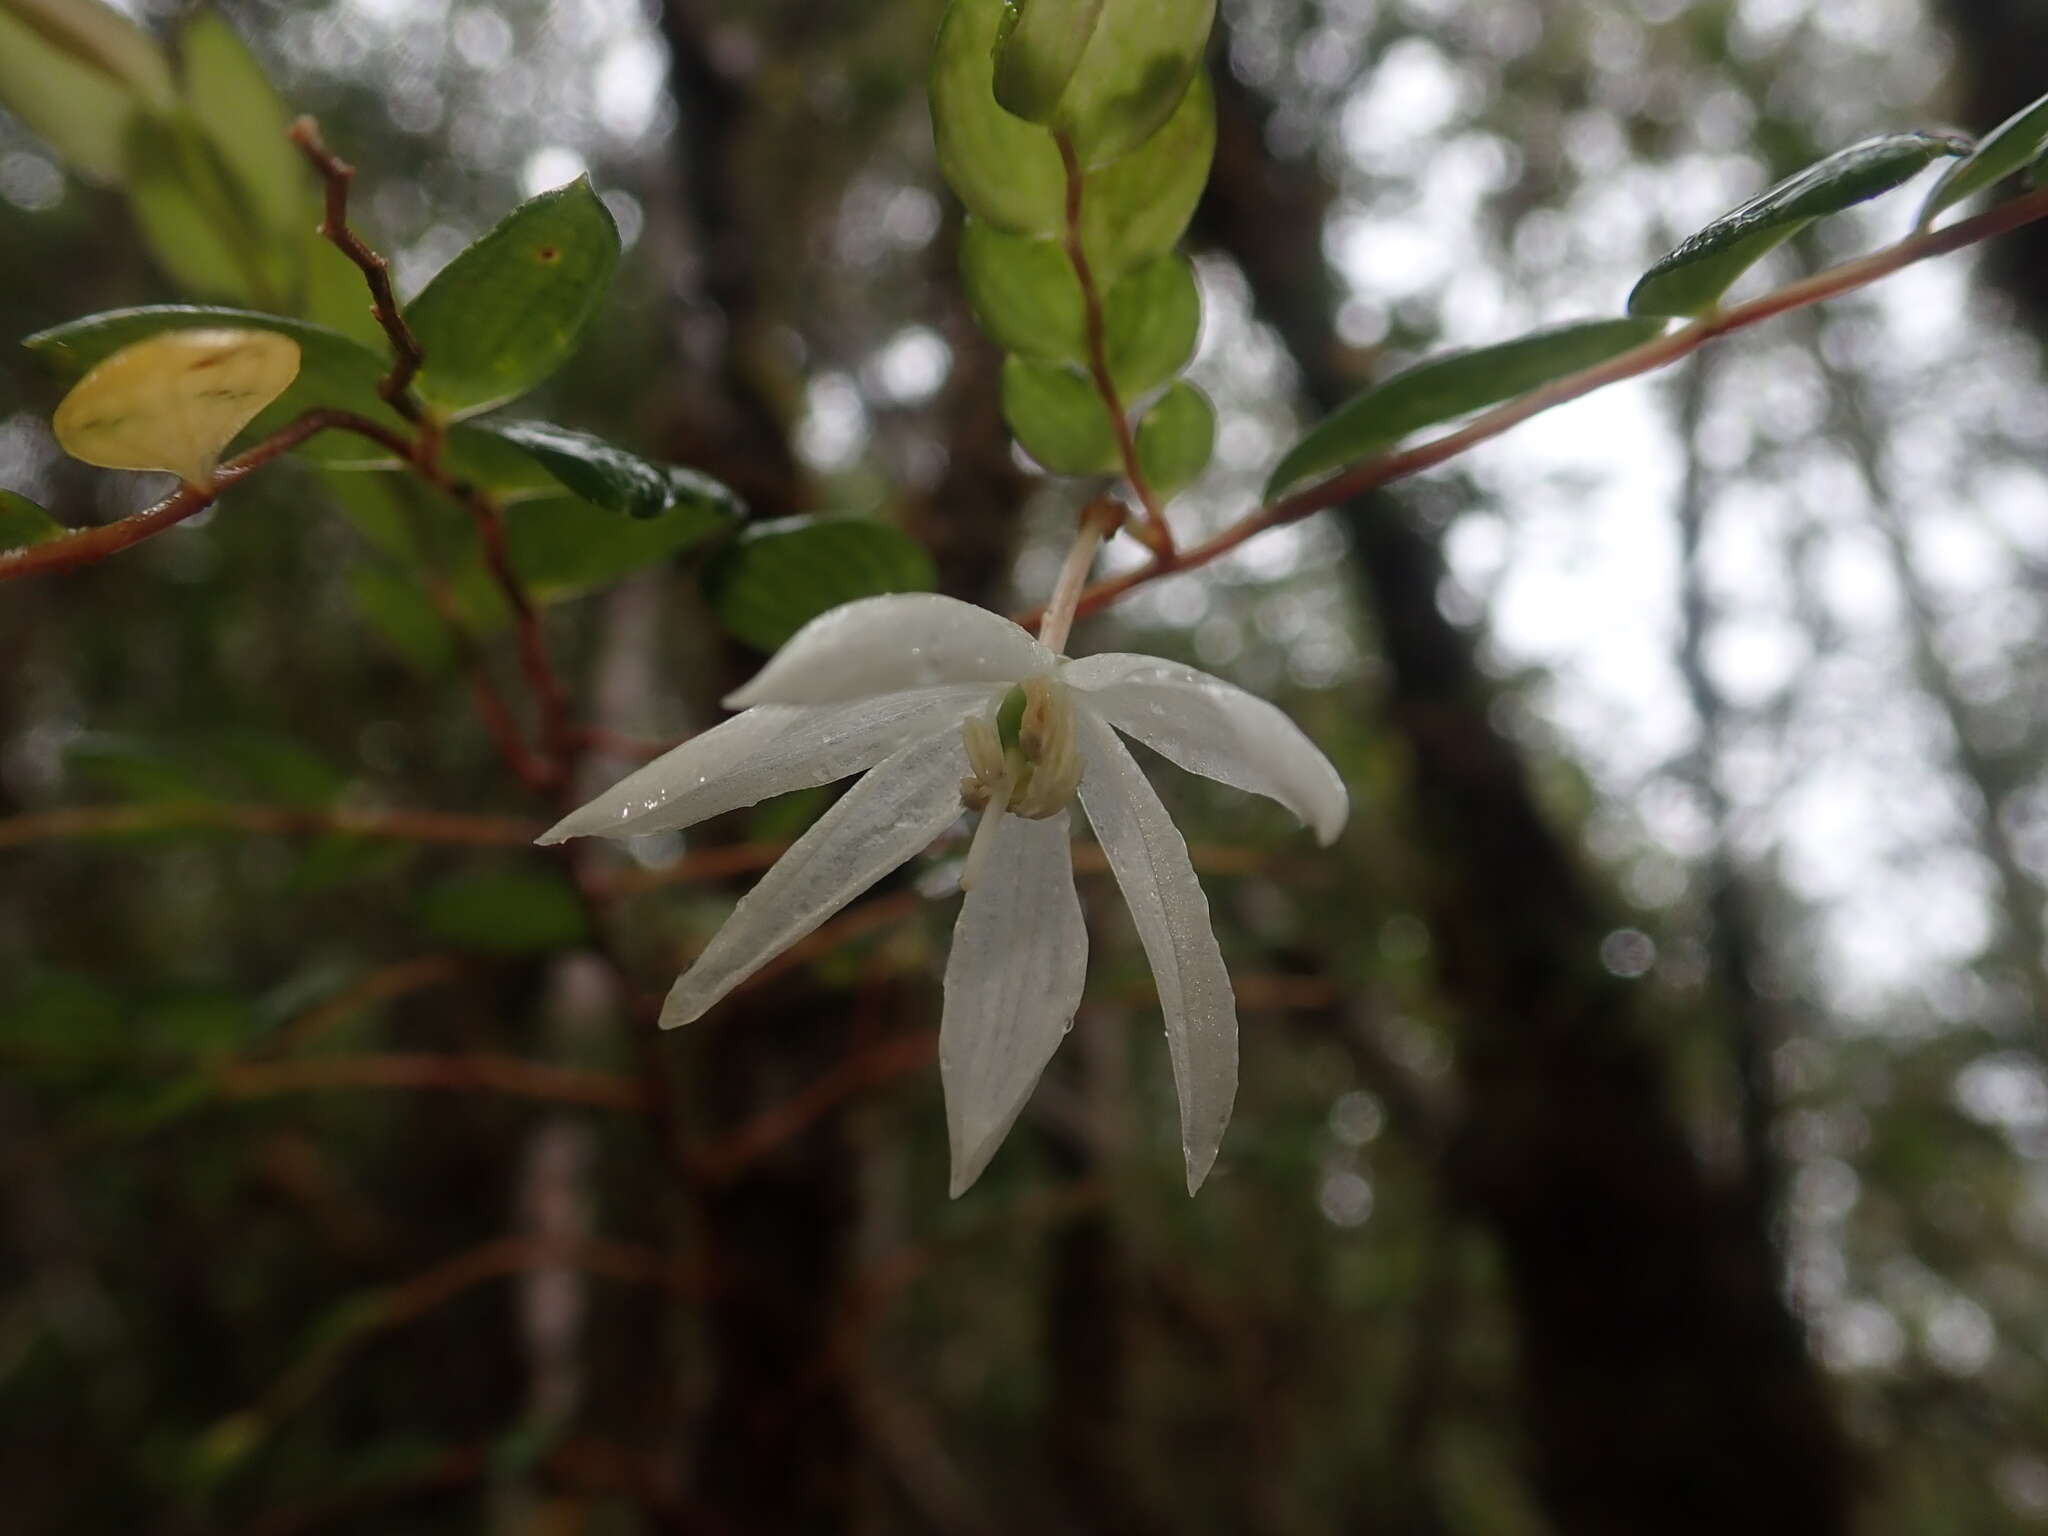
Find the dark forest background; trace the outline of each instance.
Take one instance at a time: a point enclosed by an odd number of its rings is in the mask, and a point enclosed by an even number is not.
[[[1205,875],[1242,1004],[1245,1084],[1215,1177],[1189,1201],[1150,977],[1106,877],[1082,875],[1096,951],[1084,1014],[1021,1125],[974,1191],[949,1203],[933,1035],[951,907],[898,878],[696,1027],[655,1038],[559,924],[498,920],[540,854],[322,830],[333,807],[535,817],[474,721],[447,649],[391,602],[362,510],[295,465],[252,482],[203,522],[91,569],[0,590],[0,1479],[10,1531],[655,1532],[1841,1533],[1952,1536],[2048,1528],[2048,928],[2047,236],[2029,230],[1542,420],[1401,492],[1286,531],[1083,623],[1075,647],[1181,655],[1280,701],[1345,770],[1356,811],[1339,846],[1320,853],[1265,807],[1160,770]],[[289,101],[361,168],[356,213],[409,290],[520,197],[590,168],[629,241],[619,283],[587,351],[547,388],[552,416],[725,478],[762,519],[828,509],[890,520],[930,547],[945,591],[997,607],[1041,598],[1074,506],[1013,456],[996,407],[997,354],[966,315],[953,272],[959,209],[935,173],[922,84],[939,0],[340,0],[224,6]],[[1819,153],[1888,127],[1994,124],[2048,86],[2048,14],[2029,0],[1226,0],[1212,59],[1222,122],[1216,174],[1192,235],[1208,303],[1198,377],[1222,408],[1219,459],[1185,514],[1221,523],[1300,423],[1421,350],[1605,310],[1674,238]],[[721,637],[679,562],[548,611],[550,631],[600,725],[634,739],[692,730],[760,659]],[[0,113],[0,338],[176,293],[112,195],[74,180]],[[0,353],[0,478],[80,523],[139,505],[150,488],[60,459],[44,426],[59,391],[23,354]],[[671,848],[615,863],[621,944],[660,986],[746,885]],[[1901,231],[1905,203],[1828,223],[1772,261],[1780,279]],[[725,819],[687,853],[786,840],[823,794]]]

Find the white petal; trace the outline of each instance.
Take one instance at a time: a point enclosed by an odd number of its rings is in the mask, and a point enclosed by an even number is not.
[[[693,966],[676,983],[662,1008],[661,1026],[672,1027],[694,1021],[762,966],[808,934],[881,877],[922,850],[960,815],[959,784],[967,765],[959,734],[951,732],[908,745],[877,765],[812,826],[745,896]]]
[[[910,690],[831,707],[760,706],[694,737],[640,769],[572,813],[537,839],[545,845],[584,835],[626,837],[675,830],[776,795],[829,782],[865,770],[912,741],[946,732],[957,733],[965,716],[988,705],[991,690],[983,684]]]
[[[1233,990],[1211,927],[1207,901],[1193,870],[1184,841],[1133,757],[1102,721],[1081,710],[1076,715],[1085,764],[1079,798],[1123,893],[1150,962],[1160,999],[1180,1104],[1189,1193],[1198,1188],[1212,1165],[1231,1112],[1237,1081],[1237,1026]]]
[[[1144,655],[1103,653],[1065,664],[1058,674],[1112,725],[1192,772],[1274,799],[1308,825],[1325,846],[1335,839],[1348,817],[1348,794],[1341,776],[1323,753],[1276,706],[1226,682],[1186,666]]]
[[[955,929],[946,974],[940,1041],[940,1060],[951,1145],[951,1193],[957,1197],[976,1180],[1012,1126],[1073,1020],[1083,992],[1088,937],[1073,879],[1070,817],[1064,812],[1040,821],[1004,814],[990,831],[987,874],[967,893]]]
[[[761,704],[820,704],[945,683],[1014,682],[1052,669],[1054,657],[1025,630],[990,610],[936,594],[898,594],[857,600],[824,613],[801,628],[753,680],[726,699],[731,709]]]

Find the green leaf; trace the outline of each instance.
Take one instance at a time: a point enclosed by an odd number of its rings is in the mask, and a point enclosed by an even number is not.
[[[1169,120],[1201,67],[1216,9],[1215,0],[1110,0],[1093,32],[1060,101],[1056,126],[1069,135],[1085,168],[1107,165],[1143,145]]]
[[[105,312],[63,324],[27,338],[23,344],[65,379],[78,378],[110,354],[135,342],[169,330],[226,327],[276,331],[292,338],[301,347],[301,369],[292,386],[242,433],[243,440],[264,435],[307,409],[322,406],[351,410],[404,433],[411,429],[376,393],[377,384],[390,369],[388,361],[357,342],[325,328],[282,316],[228,306],[151,306]],[[308,443],[309,456],[336,464],[388,464],[388,454],[359,438],[329,433]]]
[[[138,105],[134,92],[123,82],[61,50],[4,8],[0,8],[0,102],[49,145],[76,176],[106,186],[121,182],[125,166],[124,144],[129,122]]]
[[[1214,406],[1200,389],[1183,380],[1177,382],[1147,411],[1136,432],[1135,445],[1140,466],[1153,490],[1162,498],[1170,498],[1195,481],[1206,468],[1214,448],[1217,422]]]
[[[942,171],[972,213],[993,226],[1016,234],[1048,236],[1061,229],[1065,205],[1065,176],[1061,159],[1050,132],[1006,111],[994,97],[992,56],[1007,15],[1004,0],[954,0],[944,19],[935,46],[929,91],[934,135]]]
[[[1268,501],[1299,484],[1389,449],[1410,433],[1519,396],[1553,380],[1599,364],[1661,333],[1666,323],[1659,318],[1577,322],[1543,330],[1508,342],[1428,359],[1351,399],[1307,434],[1280,462],[1268,480],[1265,494]]]
[[[1208,181],[1216,140],[1214,95],[1206,75],[1197,73],[1167,124],[1135,151],[1086,177],[1082,216],[1082,240],[1096,283],[1106,285],[1141,263],[1172,250],[1185,232]]]
[[[445,417],[456,418],[486,410],[523,394],[547,378],[572,355],[614,272],[621,248],[615,223],[586,176],[525,202],[440,271],[404,312],[426,358],[415,385],[420,397]]]
[[[1691,316],[1713,309],[1726,291],[1749,267],[1816,219],[1840,212],[1901,185],[1939,157],[1969,154],[1970,142],[1949,135],[1902,133],[1871,138],[1840,151],[1800,171],[1707,225],[1657,262],[1643,275],[1628,299],[1628,313],[1640,316]]]
[[[220,798],[216,786],[209,783],[202,767],[167,743],[98,732],[78,738],[65,750],[65,772],[124,800],[152,803],[210,803]]]
[[[953,0],[937,39],[931,81],[933,128],[943,173],[972,214],[996,228],[1017,235],[1047,237],[1062,233],[1066,215],[1066,172],[1052,132],[1004,110],[994,96],[992,54],[1006,15],[1004,0]],[[1106,284],[1137,263],[1172,249],[1185,229],[1207,180],[1215,133],[1213,95],[1199,70],[1163,126],[1134,151],[1087,175],[1082,198],[1083,243],[1098,282]],[[1177,8],[1186,0],[1166,0]]]
[[[380,635],[402,661],[426,677],[445,675],[455,661],[453,638],[431,602],[415,583],[387,565],[366,563],[353,568],[348,577],[349,592],[365,622]]]
[[[214,9],[196,11],[183,28],[180,44],[185,102],[190,113],[234,175],[256,221],[275,237],[308,238],[314,221],[314,187],[310,169],[288,137],[291,117],[258,61],[232,27]]]
[[[744,513],[738,498],[729,488],[705,475],[681,467],[656,464],[608,444],[599,438],[544,422],[506,422],[480,428],[526,453],[564,488],[593,505],[640,519],[656,518],[682,506],[719,520],[737,520]]]
[[[136,115],[129,124],[126,177],[131,207],[153,256],[181,288],[201,297],[239,301],[274,310],[290,307],[291,272],[276,238],[264,225],[218,146],[191,115],[182,111],[162,116]]]
[[[1005,110],[1035,123],[1052,124],[1069,82],[1080,64],[1104,7],[1104,0],[1011,0],[1011,15],[994,54],[993,95]]]
[[[1011,356],[1005,360],[1001,390],[1003,416],[1020,445],[1044,468],[1055,473],[1079,475],[1110,472],[1117,467],[1117,449],[1113,425],[1091,380],[1074,368]]]
[[[1943,210],[2019,171],[2048,151],[2048,96],[2044,96],[2017,112],[1983,138],[1967,156],[1946,170],[1933,187],[1920,212],[1917,225],[1924,228]]]
[[[1135,399],[1176,376],[1192,360],[1198,339],[1201,315],[1200,293],[1192,265],[1183,255],[1171,254],[1147,263],[1118,281],[1104,302],[1105,349],[1111,374],[1125,400]]]
[[[1013,235],[971,215],[962,228],[960,260],[964,291],[981,327],[1006,350],[1042,361],[1078,361],[1086,358],[1088,345],[1083,293],[1069,258],[1059,240]]]
[[[169,63],[152,37],[137,24],[101,0],[0,0],[0,5],[67,58],[123,84],[142,105],[154,109],[169,108],[174,98]]]
[[[434,937],[460,948],[496,954],[536,953],[575,947],[587,936],[587,921],[575,889],[561,876],[525,871],[467,873],[446,878],[429,887],[418,900],[416,918]]]
[[[0,553],[30,547],[62,536],[68,531],[53,519],[39,506],[25,497],[12,491],[0,490]]]
[[[752,526],[705,567],[704,588],[712,608],[726,628],[744,643],[766,652],[776,649],[806,622],[829,609],[860,598],[887,593],[930,590],[936,583],[936,570],[925,548],[889,524],[843,517],[796,517]]]
[[[660,518],[623,520],[596,510],[584,500],[561,497],[515,504],[506,511],[506,538],[512,566],[539,602],[563,601],[609,585],[634,572],[677,555],[731,526],[738,518],[731,505],[709,500],[679,500]]]

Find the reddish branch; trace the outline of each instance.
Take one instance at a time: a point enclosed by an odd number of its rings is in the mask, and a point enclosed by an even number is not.
[[[208,486],[185,485],[153,507],[106,525],[83,529],[36,545],[0,552],[0,580],[97,562],[185,521],[210,507],[220,495],[247,475],[291,451],[320,432],[339,425],[345,413],[315,409],[291,421],[237,457],[218,466]]]
[[[536,821],[434,811],[371,810],[208,804],[146,804],[76,807],[0,819],[0,850],[38,842],[158,831],[219,829],[277,835],[340,834],[371,838],[478,847],[525,846],[543,829]]]
[[[1301,520],[1383,486],[1436,467],[1542,413],[1614,383],[1660,369],[1696,351],[1714,339],[1861,289],[1916,263],[1977,244],[2048,216],[2048,188],[2042,188],[1936,232],[1917,234],[1873,254],[1841,264],[1769,294],[1715,312],[1668,335],[1655,338],[1604,363],[1560,379],[1478,417],[1459,430],[1417,446],[1369,459],[1327,480],[1266,504],[1199,544],[1154,558],[1148,564],[1091,586],[1078,604],[1081,615],[1098,611],[1132,589],[1162,577],[1207,565],[1265,530]],[[1035,628],[1039,613],[1020,615],[1019,623]]]
[[[361,270],[372,297],[372,313],[390,340],[395,365],[378,386],[378,394],[411,421],[422,421],[425,413],[408,390],[424,358],[420,346],[404,319],[391,286],[388,261],[366,244],[353,230],[348,221],[348,200],[356,169],[326,148],[315,119],[303,115],[293,124],[289,135],[320,177],[324,188],[324,218],[317,231]]]
[[[409,1089],[492,1094],[640,1113],[650,1108],[646,1088],[631,1078],[488,1053],[354,1055],[271,1062],[234,1062],[220,1068],[218,1080],[225,1096],[245,1099],[311,1091],[357,1088]]]
[[[1113,429],[1123,471],[1141,505],[1143,516],[1135,533],[1160,560],[1173,558],[1174,540],[1163,508],[1141,465],[1129,419],[1109,366],[1102,298],[1083,243],[1082,226],[1085,174],[1070,138],[1064,133],[1055,134],[1065,173],[1065,214],[1064,247],[1082,293],[1090,375]]]

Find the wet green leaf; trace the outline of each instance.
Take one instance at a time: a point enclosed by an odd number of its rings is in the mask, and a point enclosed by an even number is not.
[[[1351,399],[1313,429],[1284,456],[1267,481],[1266,496],[1269,500],[1300,484],[1389,449],[1410,433],[1522,395],[1552,380],[1597,365],[1661,333],[1664,320],[1649,318],[1579,322],[1547,329],[1503,343],[1426,360]]]
[[[544,422],[492,423],[482,429],[524,452],[564,488],[597,507],[639,519],[657,518],[681,506],[722,520],[735,520],[743,514],[737,495],[720,483],[695,471],[645,460],[590,435]]]
[[[1011,14],[994,53],[993,95],[1000,106],[1019,117],[1041,124],[1052,124],[1067,87],[1086,52],[1104,8],[1104,0],[1011,0]]]
[[[930,590],[936,583],[935,567],[923,546],[888,524],[843,517],[797,517],[752,526],[705,567],[704,589],[714,611],[733,636],[758,649],[772,652],[808,620],[843,603],[878,594]]]
[[[432,936],[460,948],[496,954],[536,953],[580,945],[587,933],[585,914],[574,888],[563,878],[550,872],[507,871],[453,875],[432,885],[419,898],[415,917]]]
[[[1105,348],[1110,371],[1125,401],[1137,398],[1175,377],[1193,358],[1200,330],[1201,299],[1192,264],[1183,256],[1170,253],[1140,267],[1118,282],[1105,300]]]
[[[527,201],[440,271],[404,312],[426,358],[415,385],[420,397],[449,418],[473,414],[513,399],[538,385],[570,358],[608,286],[621,250],[616,225],[586,176]]]
[[[1969,154],[1970,142],[1949,135],[1905,133],[1874,137],[1844,149],[1800,171],[1707,225],[1657,262],[1641,278],[1628,299],[1628,313],[1640,316],[1692,316],[1715,308],[1726,291],[1750,266],[1815,220],[1831,215],[1898,187],[1940,157]]]
[[[1045,469],[1060,474],[1106,473],[1117,467],[1117,451],[1113,425],[1092,382],[1075,368],[1011,356],[1004,364],[1001,393],[1003,414],[1019,444]]]
[[[0,553],[32,546],[63,536],[67,530],[53,519],[39,506],[25,497],[12,491],[0,490]]]
[[[1920,212],[1918,222],[1923,228],[1945,209],[2021,170],[2048,151],[2048,96],[2044,96],[2018,111],[1984,137],[1967,156],[1946,170],[1933,187]]]
[[[960,260],[964,291],[982,328],[1006,350],[1041,361],[1080,361],[1087,356],[1087,333],[1083,292],[1061,241],[1010,234],[971,216],[962,229]]]
[[[1196,480],[1207,466],[1214,447],[1217,426],[1215,409],[1204,392],[1184,380],[1176,382],[1145,414],[1138,427],[1135,442],[1139,464],[1153,490],[1162,498],[1171,498]]]

